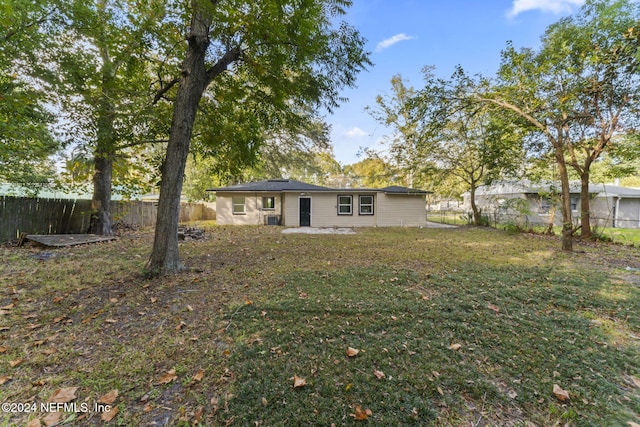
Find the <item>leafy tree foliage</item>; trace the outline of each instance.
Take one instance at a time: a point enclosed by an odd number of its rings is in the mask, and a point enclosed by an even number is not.
[[[638,37],[637,33],[638,3],[622,0],[613,2],[590,0],[583,7],[578,16],[566,18],[548,28],[539,51],[527,48],[517,51],[510,44],[504,52],[496,87],[477,96],[477,100],[490,103],[526,122],[535,129],[531,139],[539,143],[539,153],[551,152],[555,160],[562,190],[563,250],[572,250],[573,225],[572,221],[568,169],[572,167],[579,173],[582,182],[581,213],[582,236],[590,236],[588,185],[590,167],[609,146],[617,133],[637,129],[638,87]]]
[[[553,64],[563,82],[568,82],[567,100],[573,111],[569,112],[576,137],[567,139],[566,148],[570,165],[579,175],[582,184],[581,199],[581,231],[583,237],[590,237],[589,197],[588,188],[591,165],[610,147],[615,143],[616,134],[637,130],[640,126],[640,121],[638,116],[640,88],[638,49],[640,45],[637,24],[640,17],[640,10],[636,2],[620,1],[613,2],[591,1],[586,3],[579,15],[563,19],[549,27],[543,40],[544,46],[541,53]]]
[[[391,94],[376,96],[376,107],[366,107],[370,115],[380,123],[391,128],[392,134],[385,136],[385,143],[388,148],[388,153],[385,157],[380,153],[369,152],[368,157],[377,158],[391,166],[404,185],[412,187],[429,182],[432,174],[428,173],[428,167],[434,165],[424,162],[425,158],[420,158],[416,150],[419,144],[419,136],[416,128],[418,123],[411,109],[413,99],[416,95],[416,91],[399,74],[391,78]],[[424,72],[429,75],[429,67]]]
[[[129,158],[138,154],[136,146],[149,140],[159,113],[150,109],[149,86],[149,60],[156,46],[154,37],[160,32],[165,14],[162,2],[130,2],[122,0],[103,1],[70,1],[56,11],[60,19],[59,32],[53,39],[54,43],[39,59],[39,76],[47,81],[59,96],[62,112],[66,115],[68,143],[85,146],[91,155],[81,161],[93,163],[92,183],[93,187],[91,232],[99,234],[112,234],[110,203],[114,175],[125,190],[142,184],[140,177],[146,174],[141,162],[131,162]]]
[[[332,108],[339,102],[339,91],[341,87],[355,84],[355,75],[369,63],[363,48],[364,42],[357,32],[347,24],[337,22],[351,2],[344,0],[263,1],[258,2],[205,0],[193,0],[180,16],[187,16],[190,21],[186,35],[186,51],[181,61],[181,76],[176,80],[177,90],[173,104],[172,122],[162,176],[158,214],[153,249],[147,268],[151,274],[177,272],[181,267],[178,251],[177,226],[180,199],[186,162],[194,130],[198,128],[198,109],[213,100],[213,108],[227,107],[239,113],[234,119],[218,114],[214,120],[232,120],[249,125],[242,128],[238,149],[242,155],[258,153],[266,133],[255,131],[268,120],[289,129],[295,129],[299,111],[321,105]],[[223,151],[233,144],[232,135],[217,132],[211,141],[229,141],[216,146]],[[222,93],[232,101],[219,102]],[[228,129],[234,123],[227,123],[222,128]]]
[[[455,182],[462,183],[463,191],[471,191],[472,207],[475,222],[480,223],[479,212],[475,205],[475,191],[478,186],[506,173],[514,171],[521,160],[521,148],[522,134],[513,126],[505,121],[497,114],[471,101],[470,96],[477,91],[479,86],[485,84],[482,79],[471,79],[460,67],[450,80],[438,79],[433,74],[432,69],[426,68],[425,73],[425,87],[417,91],[406,87],[400,77],[394,77],[392,84],[393,95],[387,98],[377,97],[378,109],[374,110],[374,117],[386,125],[392,125],[397,132],[387,143],[398,168],[405,171],[406,176],[430,177],[433,182],[445,183],[448,187],[455,186]]]
[[[346,176],[350,178],[354,187],[371,188],[383,188],[392,185],[397,185],[398,179],[396,170],[379,156],[374,153],[370,156],[356,163],[344,167],[344,172]]]
[[[37,82],[29,78],[28,70],[23,65],[33,54],[37,47],[46,40],[38,28],[49,25],[49,14],[50,6],[36,2],[13,0],[0,4],[0,180],[20,184],[37,190],[37,183],[45,182],[52,176],[52,165],[47,159],[58,150],[59,144],[50,131],[49,126],[53,121],[53,116],[46,106],[51,99]]]

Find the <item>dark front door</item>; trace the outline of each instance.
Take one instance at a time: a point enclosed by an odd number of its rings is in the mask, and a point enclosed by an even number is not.
[[[299,198],[299,223],[300,227],[307,227],[311,226],[311,198]]]

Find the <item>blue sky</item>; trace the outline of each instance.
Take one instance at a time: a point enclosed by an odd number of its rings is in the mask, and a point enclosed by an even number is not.
[[[459,64],[470,74],[480,73],[489,77],[495,75],[500,62],[500,53],[508,41],[512,41],[515,47],[537,47],[546,28],[561,17],[576,12],[585,0],[353,0],[353,5],[345,20],[356,27],[367,40],[373,67],[359,75],[356,88],[347,90],[342,94],[350,100],[325,118],[332,127],[332,141],[336,158],[342,165],[359,162],[358,151],[364,147],[381,148],[380,142],[390,130],[379,124],[364,110],[366,106],[375,106],[376,95],[390,93],[390,79],[398,73],[416,88],[422,87],[422,68],[429,65],[436,67],[435,74],[448,78]]]

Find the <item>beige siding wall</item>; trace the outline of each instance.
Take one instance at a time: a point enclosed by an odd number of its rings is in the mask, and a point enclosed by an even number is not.
[[[309,196],[302,196],[298,193],[285,193],[283,221],[283,225],[293,227],[299,227],[299,197],[311,197],[311,227],[362,227],[385,226],[422,226],[426,224],[425,196],[387,195],[380,193],[340,193],[328,192],[326,193],[313,193]],[[362,195],[374,195],[374,215],[359,215],[359,196]],[[352,215],[338,215],[338,195],[352,195]]]
[[[619,202],[618,207],[618,212],[617,216],[616,227],[623,228],[640,228],[640,199],[626,199],[622,198]]]
[[[282,211],[282,199],[280,194],[276,193],[225,193],[216,195],[216,212],[217,214],[216,223],[220,225],[260,225],[265,224],[265,217],[271,215],[281,215]],[[233,214],[233,197],[244,197],[245,205],[245,214]],[[275,209],[262,209],[263,197],[275,197]]]
[[[378,193],[378,226],[406,226],[413,227],[426,225],[426,204],[424,196],[412,195],[395,195]]]

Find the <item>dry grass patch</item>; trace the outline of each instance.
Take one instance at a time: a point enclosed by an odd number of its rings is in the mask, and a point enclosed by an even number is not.
[[[365,229],[354,235],[282,235],[279,227],[212,227],[205,240],[182,243],[181,254],[190,272],[148,281],[141,274],[152,243],[150,231],[121,235],[116,242],[63,249],[0,247],[0,339],[0,401],[5,402],[46,402],[59,388],[78,387],[75,402],[94,402],[111,390],[119,390],[112,425],[207,425],[352,424],[361,416],[376,424],[455,425],[523,425],[528,420],[541,425],[611,425],[634,420],[640,412],[639,393],[632,380],[639,377],[639,287],[629,282],[626,267],[640,268],[637,252],[601,244],[578,247],[584,253],[562,254],[556,239],[476,229]],[[103,425],[100,412],[66,413],[62,419],[78,425]],[[6,425],[22,424],[45,413],[1,414]],[[571,402],[559,402],[550,391],[555,382],[570,392]],[[294,388],[293,376],[305,378],[305,385]],[[360,351],[354,357],[345,354],[349,347]]]

